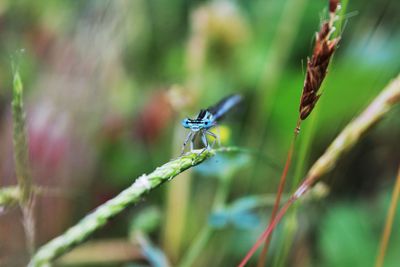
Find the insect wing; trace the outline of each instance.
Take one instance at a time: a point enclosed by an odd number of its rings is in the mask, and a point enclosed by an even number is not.
[[[222,100],[215,105],[209,108],[208,107],[208,111],[212,113],[214,117],[215,120],[217,120],[224,116],[230,109],[236,105],[242,100],[242,96],[238,94],[234,94],[236,95],[231,95],[222,99]]]

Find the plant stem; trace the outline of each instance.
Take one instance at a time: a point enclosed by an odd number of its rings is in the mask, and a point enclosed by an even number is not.
[[[317,34],[315,46],[313,53],[312,58],[307,60],[307,72],[301,97],[300,104],[300,112],[298,121],[295,130],[291,145],[289,149],[285,167],[281,177],[277,194],[276,200],[270,219],[270,224],[274,219],[280,203],[280,196],[284,189],[287,174],[291,163],[292,155],[294,152],[296,138],[300,131],[301,122],[307,118],[313,109],[320,96],[317,93],[325,77],[330,58],[335,50],[340,38],[329,40],[329,32],[333,29],[333,24],[335,20],[336,16],[337,3],[331,7],[329,23],[325,23],[321,26],[321,30]],[[271,234],[266,240],[262,252],[261,252],[257,266],[260,267],[264,266],[268,251],[269,246],[272,236],[272,231]],[[325,47],[327,49],[321,49],[321,47]],[[329,4],[333,4],[332,0]]]
[[[17,69],[14,69],[13,82],[12,119],[13,117],[13,136],[14,154],[15,170],[18,182],[19,192],[19,204],[22,211],[23,219],[23,225],[25,234],[27,251],[32,255],[34,251],[35,243],[35,228],[32,192],[32,183],[29,164],[28,141],[26,130],[25,115],[23,105],[23,86],[20,75]]]
[[[375,267],[382,267],[383,265],[386,252],[391,232],[396,211],[396,210],[398,203],[400,191],[400,166],[399,168],[394,189],[393,190],[392,196],[388,213],[386,219],[386,221],[384,229],[382,233],[380,245],[378,255],[376,260]]]
[[[274,220],[277,212],[278,211],[281,198],[285,186],[286,180],[286,178],[290,167],[292,158],[294,151],[295,144],[297,137],[298,133],[297,130],[298,128],[299,130],[301,121],[299,119],[289,148],[287,157],[284,169],[281,176],[280,181],[278,188],[274,205],[271,215],[270,219],[270,223]],[[262,252],[261,252],[257,266],[260,267],[264,266],[266,259],[269,247],[270,242],[272,237],[272,233],[271,233],[270,237],[266,239]]]
[[[246,255],[245,257],[238,266],[240,267],[244,267],[258,248],[270,234],[273,229],[280,220],[292,203],[294,198],[290,198],[288,202],[287,201],[283,207],[282,207],[278,213],[275,218],[263,233],[261,236]]]
[[[32,183],[29,171],[29,163],[28,148],[26,131],[25,120],[25,115],[23,107],[23,87],[21,79],[19,72],[15,70],[13,81],[13,98],[12,103],[13,125],[13,132],[14,154],[15,166],[16,174],[21,193],[20,196],[20,201],[21,205],[25,205],[30,201],[31,193],[31,189]]]
[[[279,255],[275,259],[273,266],[278,267],[284,266],[291,245],[293,240],[294,235],[296,231],[297,211],[296,205],[291,211],[290,217],[285,226],[283,236],[284,236],[283,241],[281,241],[282,246],[281,246]],[[320,113],[316,112],[311,118],[311,122],[309,126],[310,130],[306,132],[306,137],[303,133],[303,141],[305,137],[307,139],[301,144],[298,160],[296,165],[294,178],[292,182],[292,187],[291,192],[293,191],[299,182],[302,174],[306,159],[312,137],[314,134],[316,117]],[[342,24],[342,20],[339,19],[335,24],[335,18],[331,18],[331,23],[334,23],[337,29],[334,32],[333,37],[337,38],[341,36]],[[339,11],[339,16],[344,16],[347,8],[348,0],[341,0],[341,8]],[[316,108],[317,109],[321,106],[321,102]],[[322,86],[321,91],[324,89]]]
[[[108,220],[125,210],[128,206],[137,202],[142,198],[144,194],[151,191],[163,183],[169,181],[182,172],[201,163],[216,153],[215,149],[210,151],[206,150],[202,154],[197,151],[188,153],[183,156],[173,160],[157,168],[152,173],[138,177],[132,185],[113,198],[100,206],[95,210],[65,232],[61,235],[55,238],[40,248],[32,258],[28,266],[44,266],[49,265],[51,261],[62,255],[89,237],[95,231],[106,224]]]
[[[182,249],[188,210],[191,203],[191,192],[192,176],[190,172],[186,172],[183,179],[178,180],[175,186],[168,188],[166,195],[166,205],[165,222],[163,226],[162,241],[162,246],[164,250],[168,255],[172,262],[176,262],[181,255]],[[210,34],[206,27],[198,27],[196,21],[197,14],[200,10],[194,11],[190,21],[190,35],[187,43],[185,61],[186,59],[186,69],[187,73],[186,77],[185,86],[188,90],[186,93],[192,100],[200,100],[203,93],[203,74],[206,63]],[[180,146],[182,141],[183,128],[178,124],[174,130],[174,136],[172,146],[173,153],[179,153]],[[182,106],[179,110],[182,112]]]
[[[258,102],[257,107],[261,108],[262,112],[256,112],[256,116],[260,117],[257,123],[264,123],[265,119],[268,115],[273,102],[273,98],[275,97],[276,86],[281,76],[289,55],[288,51],[291,51],[295,38],[299,31],[298,30],[301,24],[299,23],[303,15],[308,0],[288,0],[285,4],[276,32],[268,52],[269,52],[268,59],[265,64],[262,71],[260,80],[256,87],[261,95],[257,98],[259,102]]]
[[[275,218],[246,255],[239,265],[241,267],[245,266],[248,261],[262,243],[268,237],[284,215],[288,209],[296,200],[304,195],[315,183],[319,181],[321,177],[330,171],[345,152],[351,149],[372,126],[384,117],[384,115],[392,109],[394,105],[400,103],[400,74],[392,81],[386,87],[361,114],[346,126],[344,129],[336,138],[321,157],[314,163],[303,182],[280,210]]]
[[[214,229],[206,222],[205,226],[201,229],[200,233],[196,236],[195,240],[188,250],[184,257],[179,265],[181,267],[188,267],[193,266],[193,263],[204,248],[214,232]],[[214,197],[214,201],[212,209],[212,213],[218,210],[224,208],[228,195],[232,177],[228,176],[229,177],[222,177],[220,180],[220,184],[218,187]]]
[[[206,223],[206,224],[197,235],[194,241],[185,254],[181,262],[178,266],[181,267],[191,267],[198,256],[203,250],[206,245],[214,232],[214,229],[207,224],[209,223]]]
[[[299,150],[295,167],[294,173],[294,177],[291,184],[290,192],[294,192],[296,188],[304,174],[304,169],[308,162],[309,150],[311,142],[315,132],[315,128],[317,117],[319,113],[317,109],[312,117],[308,118],[309,123],[305,129],[303,128],[298,150]],[[290,213],[286,216],[290,218],[285,219],[285,225],[282,233],[283,237],[280,242],[280,246],[277,250],[278,252],[275,257],[274,262],[272,266],[276,267],[280,267],[284,266],[290,248],[297,228],[297,204],[288,212]],[[316,109],[321,108],[321,102],[316,108]]]
[[[18,205],[20,198],[20,188],[16,186],[12,186],[8,187],[2,187],[0,190],[0,203],[1,211],[10,207],[15,207],[13,206]]]
[[[297,34],[301,25],[300,21],[304,13],[308,0],[289,0],[285,2],[280,21],[278,23],[278,27],[275,35],[267,52],[268,55],[261,71],[261,77],[255,86],[258,93],[257,97],[250,111],[249,125],[254,125],[250,129],[248,135],[248,140],[253,143],[249,144],[257,148],[260,153],[264,148],[264,139],[266,132],[266,125],[271,112],[276,95],[277,84],[282,75],[286,63]],[[256,177],[258,173],[265,171],[262,160],[256,160],[254,164],[252,177]],[[252,179],[249,179],[249,184]]]
[[[181,179],[175,180],[173,186],[167,187],[165,199],[166,207],[165,218],[162,231],[162,245],[163,249],[167,254],[173,264],[179,259],[182,252],[182,243],[185,229],[188,210],[191,200],[190,198],[191,194],[192,172],[188,171],[183,173]],[[180,124],[175,127],[172,145],[176,149],[172,151],[175,155],[179,153],[184,136],[182,134],[183,132]]]
[[[0,188],[0,211],[8,208],[12,208],[17,205],[18,205],[19,201],[21,198],[21,191],[19,186],[6,186],[8,187],[4,187]],[[53,188],[38,186],[32,186],[32,193],[33,197],[37,195],[55,196],[59,196],[65,193],[61,190]]]

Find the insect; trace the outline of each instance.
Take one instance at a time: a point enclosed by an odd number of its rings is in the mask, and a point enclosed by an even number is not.
[[[201,140],[205,147],[201,153],[208,149],[212,148],[217,140],[219,143],[219,138],[217,135],[210,131],[211,128],[217,125],[217,121],[218,121],[233,107],[239,103],[242,99],[241,95],[235,94],[236,95],[231,95],[224,98],[219,102],[217,104],[206,109],[202,109],[199,113],[195,119],[185,118],[182,122],[182,126],[190,130],[183,144],[181,154],[183,154],[185,147],[189,141],[191,150],[195,149],[194,148],[194,141],[196,136],[199,135],[201,136]],[[207,139],[207,135],[208,135],[214,138],[213,142],[210,147]]]

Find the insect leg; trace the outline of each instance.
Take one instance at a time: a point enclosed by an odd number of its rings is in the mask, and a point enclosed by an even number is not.
[[[201,137],[202,141],[205,146],[203,150],[202,150],[200,154],[201,154],[207,149],[209,149],[209,145],[206,137],[205,132],[202,131],[201,133]]]
[[[212,146],[213,148],[217,139],[219,141],[219,137],[217,135],[210,131],[207,131],[205,132],[214,138],[213,142],[210,147],[212,148]],[[220,145],[220,141],[219,143],[218,141],[219,145]]]
[[[184,151],[188,141],[194,139],[192,138],[193,132],[189,132],[189,133],[186,138],[183,144],[181,152],[181,155],[183,155]]]
[[[194,141],[197,133],[194,132],[191,138],[190,143],[190,148],[192,152],[194,149]]]
[[[218,134],[216,139],[217,139],[219,147],[221,147],[220,135],[221,135],[220,131],[220,127],[217,126],[217,128]]]

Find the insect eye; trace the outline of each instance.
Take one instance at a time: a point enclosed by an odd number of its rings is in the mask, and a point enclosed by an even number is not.
[[[186,128],[190,127],[189,126],[189,121],[186,119],[185,118],[182,122],[182,125]]]

